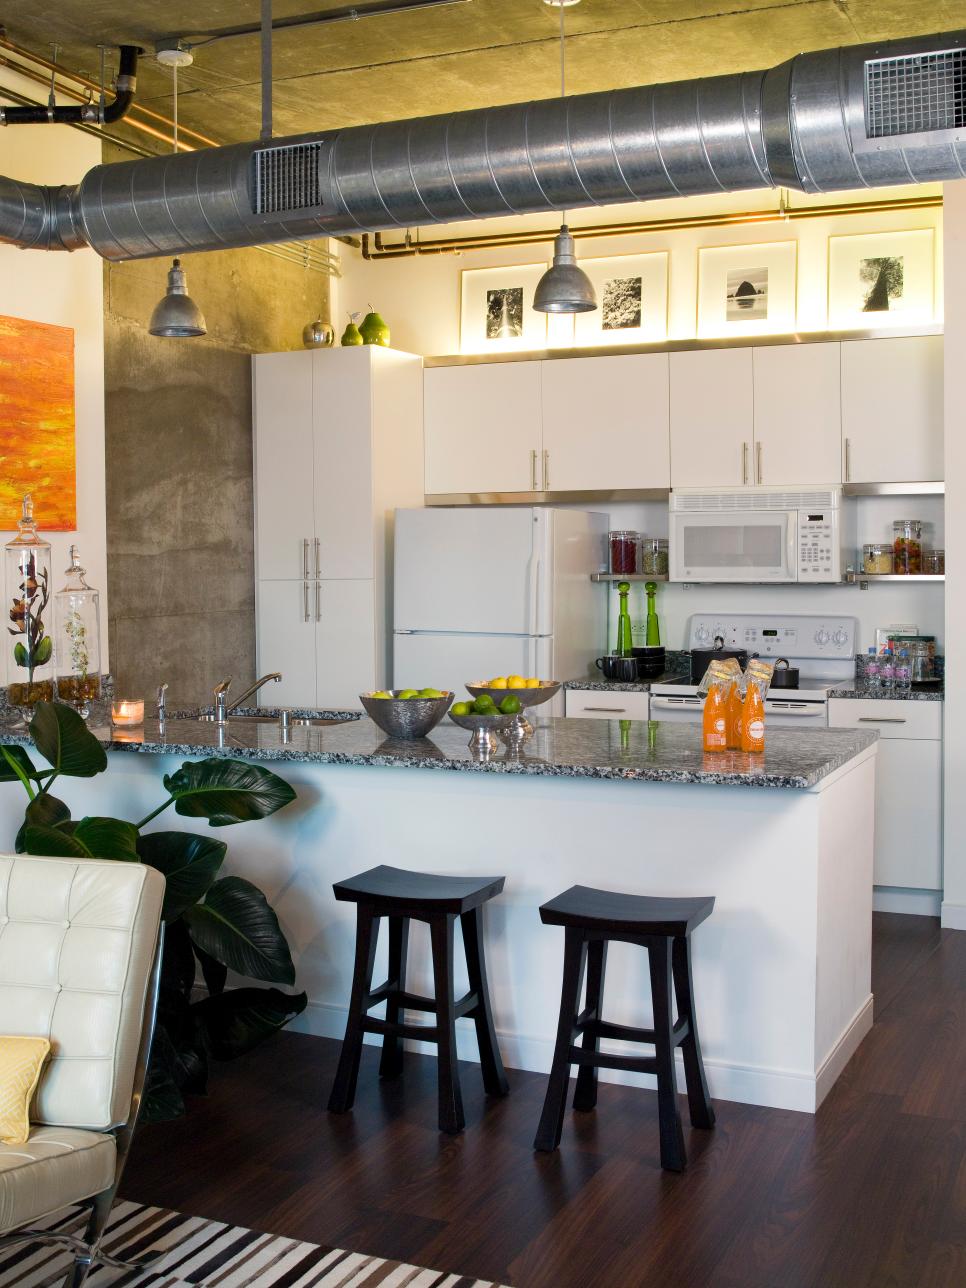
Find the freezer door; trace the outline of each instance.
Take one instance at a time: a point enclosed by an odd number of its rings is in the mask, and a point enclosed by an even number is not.
[[[437,508],[396,510],[395,532],[394,628],[398,630],[520,635],[548,633],[553,627],[535,628],[538,616],[546,620],[546,611],[538,613],[538,596],[550,594],[544,554],[546,517],[531,507],[519,508]]]
[[[432,686],[453,691],[457,700],[467,699],[466,684],[495,677],[517,674],[527,677],[539,674],[541,662],[549,661],[549,642],[523,637],[482,635],[420,634],[397,634],[394,638],[393,688]],[[545,675],[540,678],[556,678]]]

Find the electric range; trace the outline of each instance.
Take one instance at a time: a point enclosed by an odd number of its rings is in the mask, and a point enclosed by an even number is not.
[[[771,661],[782,658],[800,671],[799,689],[771,689],[764,705],[769,727],[827,727],[828,692],[854,679],[858,624],[854,617],[756,613],[752,614],[695,614],[688,620],[687,649],[709,649],[720,639],[724,648],[742,649]],[[699,722],[702,716],[704,698],[698,695],[698,683],[654,683],[651,688],[650,719],[674,722]]]

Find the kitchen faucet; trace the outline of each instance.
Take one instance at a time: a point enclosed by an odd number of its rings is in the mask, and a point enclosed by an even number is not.
[[[228,702],[228,694],[232,681],[232,676],[227,677],[215,687],[213,691],[216,723],[221,724],[226,723],[231,713],[268,682],[278,682],[282,680],[282,673],[274,672],[259,678],[237,699],[229,707]]]

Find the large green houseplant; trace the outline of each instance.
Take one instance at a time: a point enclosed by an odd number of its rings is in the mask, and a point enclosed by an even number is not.
[[[295,792],[284,780],[260,765],[224,758],[187,762],[162,780],[167,799],[137,823],[110,817],[72,818],[68,806],[50,792],[59,777],[91,778],[107,769],[106,752],[76,712],[61,703],[38,702],[30,727],[33,744],[50,767],[38,770],[22,745],[0,745],[0,782],[20,782],[29,798],[15,844],[18,853],[60,857],[88,857],[150,864],[167,878],[164,905],[165,940],[158,1021],[147,1083],[146,1115],[155,1120],[173,1117],[184,1111],[183,1094],[206,1090],[209,1058],[229,1059],[247,1052],[305,1008],[306,993],[288,994],[275,987],[225,988],[228,970],[269,985],[294,985],[295,973],[289,946],[271,906],[257,886],[238,876],[218,877],[228,848],[222,840],[190,832],[142,830],[171,805],[180,816],[205,819],[215,828],[269,816],[295,799]],[[193,992],[199,965],[208,995],[196,1001]]]

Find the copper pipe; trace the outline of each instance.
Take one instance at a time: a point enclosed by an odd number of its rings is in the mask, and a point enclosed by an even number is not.
[[[854,214],[869,214],[943,207],[942,194],[910,197],[886,198],[854,203],[831,203],[813,206],[674,217],[650,220],[630,221],[570,228],[574,239],[586,239],[621,236],[699,228],[771,223]],[[440,238],[414,242],[408,239],[394,243],[386,243],[380,233],[362,235],[362,254],[364,259],[375,260],[551,243],[559,230],[555,228],[500,234],[484,234],[444,239]]]

